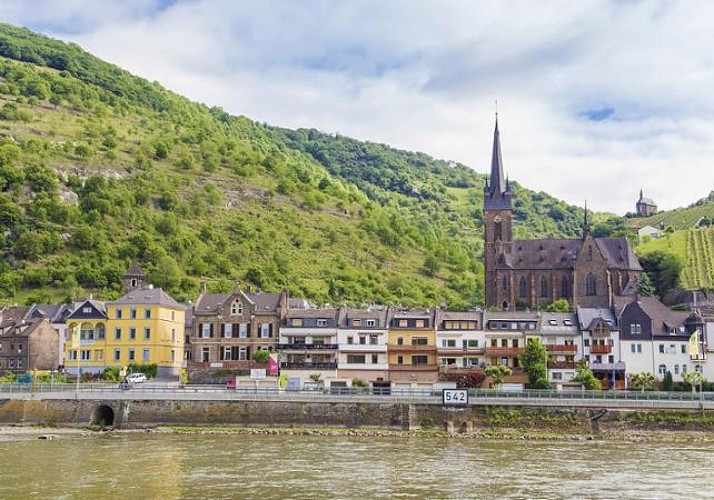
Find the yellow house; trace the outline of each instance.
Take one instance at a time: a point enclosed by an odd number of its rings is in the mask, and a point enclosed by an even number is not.
[[[75,375],[80,368],[82,373],[100,373],[107,367],[105,353],[106,345],[107,317],[105,304],[99,301],[88,299],[74,304],[72,312],[66,318],[64,366],[68,373]]]
[[[410,309],[406,310],[390,311],[388,323],[388,352],[389,374],[390,381],[398,384],[429,383],[437,382],[438,372],[436,338],[436,331],[433,311],[427,309],[423,310]]]
[[[178,375],[183,357],[185,335],[184,330],[185,307],[177,302],[162,290],[149,285],[142,288],[133,290],[116,300],[106,304],[107,322],[105,360],[107,366],[126,366],[133,363],[140,364],[158,364],[158,376]]]

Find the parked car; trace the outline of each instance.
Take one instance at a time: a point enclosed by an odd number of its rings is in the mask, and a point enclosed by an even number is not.
[[[143,373],[131,373],[133,374],[129,374],[126,378],[126,381],[130,383],[141,383],[146,381],[147,379],[146,375]]]

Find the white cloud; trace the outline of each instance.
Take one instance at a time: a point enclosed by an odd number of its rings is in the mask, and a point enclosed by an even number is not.
[[[93,53],[196,100],[280,126],[313,127],[460,161],[485,173],[489,161],[494,99],[498,97],[505,166],[513,179],[571,202],[622,213],[633,209],[640,186],[665,209],[688,204],[714,190],[714,170],[708,163],[714,152],[714,97],[708,89],[714,88],[714,34],[709,25],[714,15],[714,4],[689,2],[476,2],[462,1],[258,2],[221,0],[168,3],[146,0],[118,2],[86,0],[44,1],[0,7],[0,17],[80,44]],[[600,122],[586,120],[584,111],[613,107],[612,116]]]

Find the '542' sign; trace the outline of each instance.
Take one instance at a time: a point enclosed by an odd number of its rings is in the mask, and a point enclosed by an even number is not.
[[[457,406],[468,405],[468,389],[442,389],[442,404],[449,406]]]

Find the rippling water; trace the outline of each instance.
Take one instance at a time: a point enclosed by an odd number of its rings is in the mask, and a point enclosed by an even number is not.
[[[88,437],[68,436],[45,442],[30,437],[0,442],[0,498],[117,498],[130,499],[153,498],[346,498],[710,498],[714,496],[714,447],[712,443],[669,446],[659,443],[484,441],[465,439],[372,438],[352,437],[212,435],[108,434]]]

